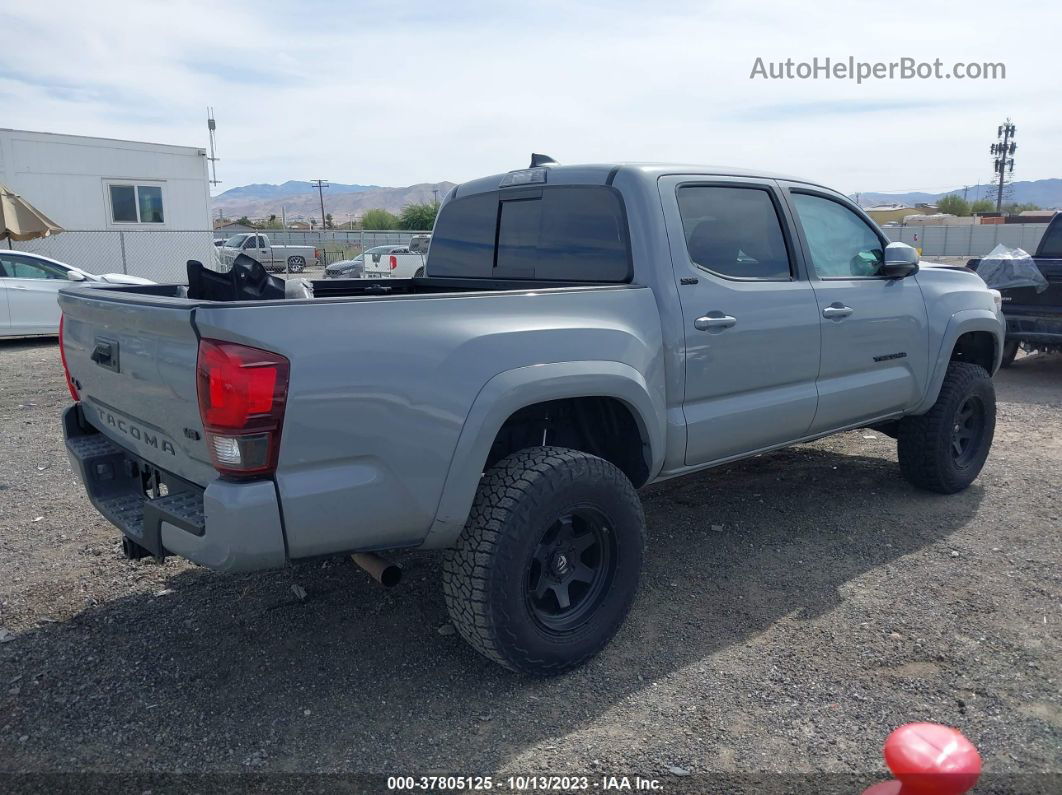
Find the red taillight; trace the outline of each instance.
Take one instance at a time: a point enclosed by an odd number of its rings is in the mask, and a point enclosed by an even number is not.
[[[269,474],[275,470],[289,377],[289,361],[282,355],[234,343],[205,339],[199,343],[197,371],[197,387],[200,412],[212,461],[219,473],[237,476]]]
[[[74,402],[79,402],[80,398],[70,373],[65,354],[64,341],[64,317],[61,313],[60,317],[58,339],[60,355],[67,385],[71,396]]]
[[[398,264],[396,255],[390,255],[390,269],[395,270]]]

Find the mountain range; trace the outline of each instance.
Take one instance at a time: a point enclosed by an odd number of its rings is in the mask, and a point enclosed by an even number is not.
[[[1062,179],[1055,178],[1030,181],[1019,181],[1010,183],[1009,190],[1010,195],[1003,201],[1019,203],[1033,203],[1044,209],[1062,208]],[[964,187],[958,188],[940,193],[913,192],[899,193],[863,192],[853,195],[864,208],[882,204],[899,204],[910,206],[920,203],[934,203],[944,196],[951,194],[963,195]],[[968,186],[965,197],[970,201],[980,198],[988,198],[994,203],[996,195],[996,187],[985,183],[978,186]]]
[[[254,184],[230,189],[212,198],[212,216],[217,217],[219,212],[229,218],[249,217],[253,219],[268,218],[271,214],[293,220],[320,216],[320,198],[317,190],[309,182],[292,180],[281,184]],[[437,198],[441,200],[454,184],[450,182],[422,183],[405,187],[385,187],[370,185],[331,183],[324,191],[325,212],[332,214],[335,224],[340,225],[370,209],[379,208],[398,213],[406,204],[431,202]]]
[[[228,218],[248,217],[253,219],[264,218],[274,215],[292,220],[303,218],[319,218],[320,198],[309,182],[291,180],[280,184],[253,184],[230,189],[212,198],[212,215],[217,216],[219,211]],[[421,183],[404,187],[386,187],[371,185],[332,183],[324,190],[325,212],[331,213],[336,224],[340,225],[370,209],[379,208],[398,213],[406,204],[430,202],[442,198],[455,183],[445,181],[436,183]],[[1008,202],[1031,203],[1044,208],[1062,208],[1062,178],[1011,182]],[[863,192],[853,195],[865,207],[893,203],[911,206],[920,203],[934,203],[947,194],[964,194],[961,188],[939,193],[919,192],[888,193],[884,192]],[[995,198],[994,187],[983,184],[967,188],[967,199],[972,200],[982,197]]]

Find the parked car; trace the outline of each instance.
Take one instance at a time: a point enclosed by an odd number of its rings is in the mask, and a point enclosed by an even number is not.
[[[111,273],[96,275],[53,259],[25,252],[0,249],[0,336],[53,335],[58,332],[60,313],[57,296],[60,287],[75,282],[90,284],[154,284],[149,280],[124,274]]]
[[[326,279],[341,279],[360,278],[364,272],[365,251],[352,259],[337,261],[326,266],[324,275]]]
[[[1000,361],[1004,331],[993,295],[975,273],[921,264],[911,246],[889,242],[865,213],[841,194],[812,182],[734,169],[618,164],[524,169],[464,183],[447,196],[436,222],[424,279],[316,281],[313,300],[255,299],[237,278],[211,301],[180,286],[62,290],[65,360],[73,403],[63,414],[69,456],[96,508],[122,531],[127,556],[178,555],[219,570],[255,570],[331,553],[361,552],[360,562],[385,580],[379,550],[442,549],[444,598],[457,631],[483,655],[514,670],[544,675],[571,669],[597,653],[621,626],[637,591],[646,527],[636,488],[843,430],[869,426],[898,439],[899,472],[916,486],[943,494],[961,491],[977,477],[990,450],[996,417],[992,376]]]
[[[1062,213],[1055,213],[1032,258],[1036,266],[1047,282],[1046,290],[1039,291],[1033,286],[1002,288],[1002,309],[1006,324],[1006,341],[1003,352],[1002,367],[1009,367],[1013,362],[1020,347],[1027,352],[1062,352]],[[976,272],[981,262],[981,258],[968,260],[967,266]]]
[[[295,245],[272,245],[268,235],[258,233],[241,233],[229,237],[219,249],[219,257],[223,266],[230,268],[236,257],[242,254],[249,256],[261,263],[268,271],[300,273],[309,265],[317,265],[320,259],[320,252],[315,246]]]

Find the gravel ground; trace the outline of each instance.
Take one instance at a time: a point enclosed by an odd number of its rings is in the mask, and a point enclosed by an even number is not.
[[[637,774],[659,777],[666,789],[701,788],[704,774],[836,773],[867,784],[883,776],[880,745],[892,727],[916,719],[957,725],[977,744],[1001,791],[1034,791],[1017,773],[1062,773],[1062,596],[1059,519],[1062,514],[1062,357],[1026,357],[998,376],[999,421],[994,449],[980,479],[966,493],[946,498],[916,491],[899,478],[893,441],[875,432],[848,433],[643,490],[650,534],[644,585],[627,625],[603,654],[576,672],[547,682],[513,675],[477,656],[451,631],[441,595],[439,558],[428,554],[404,554],[405,580],[386,592],[344,558],[301,564],[288,571],[222,576],[172,558],[163,565],[121,558],[117,531],[95,513],[67,466],[57,418],[68,401],[54,340],[0,342],[0,771],[300,772]],[[1058,777],[1040,780],[1040,792],[1062,784]]]

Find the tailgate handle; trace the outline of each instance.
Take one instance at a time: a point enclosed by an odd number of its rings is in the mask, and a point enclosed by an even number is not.
[[[97,338],[94,349],[90,358],[100,366],[118,373],[118,345],[117,341]]]

